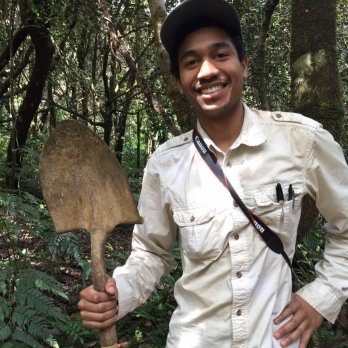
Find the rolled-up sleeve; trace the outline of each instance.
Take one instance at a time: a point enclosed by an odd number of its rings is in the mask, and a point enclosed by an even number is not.
[[[307,170],[308,188],[310,194],[315,199],[318,210],[327,222],[325,226],[326,232],[326,241],[324,255],[322,260],[316,264],[315,268],[317,277],[313,282],[300,289],[297,293],[315,308],[324,317],[328,320],[333,323],[336,319],[343,304],[348,297],[348,168],[341,148],[334,140],[330,133],[319,127],[314,137],[313,147],[308,160]]]

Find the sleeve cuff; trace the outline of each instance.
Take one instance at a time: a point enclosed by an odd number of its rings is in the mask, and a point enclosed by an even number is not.
[[[118,292],[118,304],[119,302],[118,316],[117,320],[121,319],[123,317],[127,314],[132,311],[137,307],[137,303],[134,299],[134,294],[132,289],[128,282],[125,278],[120,275],[117,274],[117,270],[116,268],[113,274],[113,278],[115,279]]]
[[[336,296],[332,289],[323,284],[318,278],[312,282],[306,285],[297,291],[296,293],[300,296],[322,315],[326,319],[333,324],[337,317],[344,302],[340,301],[342,300]]]

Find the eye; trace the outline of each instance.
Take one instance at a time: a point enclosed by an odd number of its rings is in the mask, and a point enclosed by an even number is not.
[[[227,52],[223,52],[223,51],[221,52],[217,52],[215,56],[215,59],[219,60],[223,60],[228,59],[229,55],[230,56]]]
[[[197,66],[198,62],[198,60],[194,58],[190,58],[184,61],[184,66],[188,68],[195,68],[193,67]]]

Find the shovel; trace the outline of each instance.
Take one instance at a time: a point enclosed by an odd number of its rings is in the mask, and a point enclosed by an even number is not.
[[[122,168],[114,155],[104,142],[92,131],[78,121],[69,120],[61,122],[49,136],[44,146],[40,159],[40,180],[44,198],[46,202],[57,233],[62,233],[81,229],[85,229],[90,233],[91,245],[91,258],[92,278],[94,289],[100,292],[105,292],[106,275],[104,259],[105,245],[108,234],[112,232],[117,225],[126,224],[142,223],[142,219],[139,215]],[[100,344],[102,348],[117,348],[117,337],[115,325],[100,331]]]

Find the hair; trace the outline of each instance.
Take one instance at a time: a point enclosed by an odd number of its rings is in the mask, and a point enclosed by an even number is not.
[[[245,47],[242,36],[230,30],[222,25],[217,21],[210,18],[201,18],[203,17],[195,19],[182,28],[180,32],[178,32],[174,46],[174,49],[169,53],[170,61],[170,69],[171,73],[176,79],[180,78],[179,66],[178,57],[178,51],[181,44],[188,35],[193,32],[199,29],[212,26],[217,27],[225,31],[229,36],[236,49],[238,57],[241,62],[245,57],[246,53]]]

